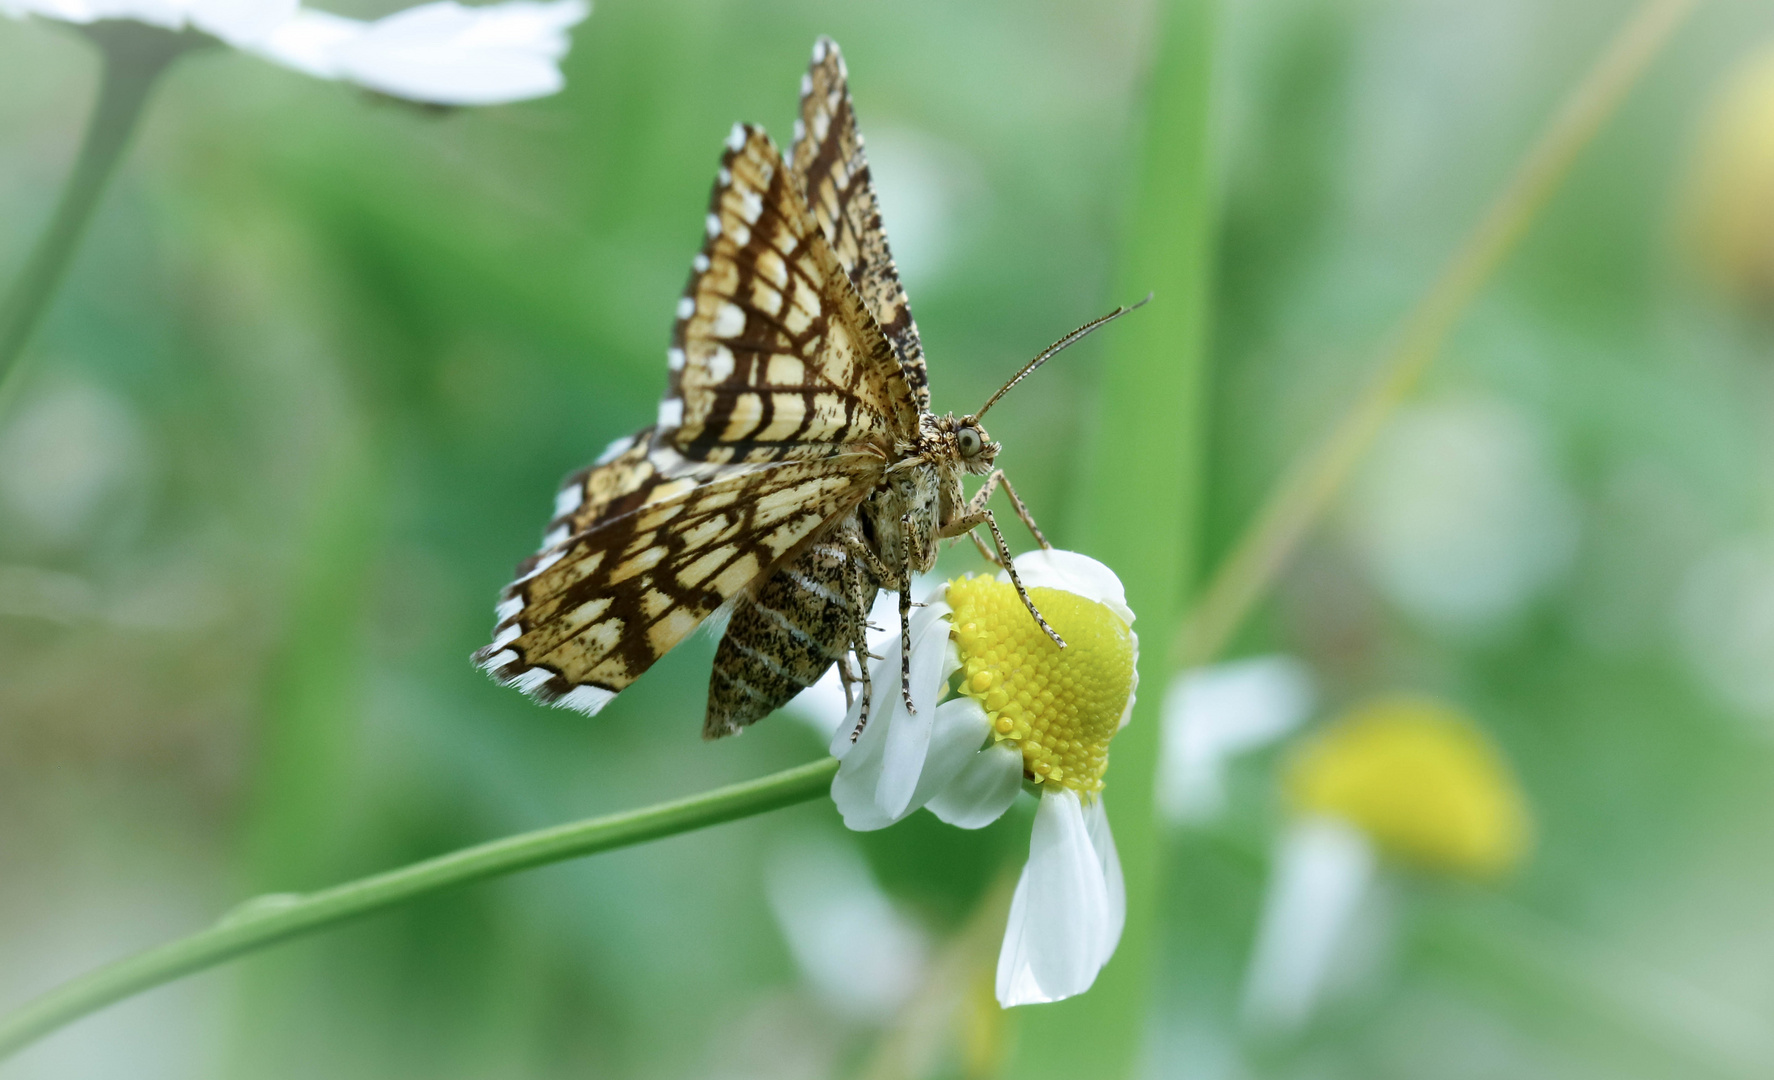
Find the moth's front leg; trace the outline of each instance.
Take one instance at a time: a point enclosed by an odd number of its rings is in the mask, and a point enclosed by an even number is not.
[[[1052,545],[1046,538],[1002,469],[994,469],[980,489],[967,504],[966,511],[969,516],[980,514],[986,510],[990,498],[997,486],[1002,485],[1019,518],[1029,530],[1043,550],[1052,550]]]
[[[962,520],[980,520],[997,488],[1001,484],[1009,497],[1019,518],[1029,530],[1043,550],[1052,550],[1052,546],[1034,520],[1026,505],[1020,498],[1003,470],[995,469],[987,478],[984,484],[965,505]],[[981,555],[989,562],[1008,569],[1008,563],[989,547],[985,543],[973,529],[969,529],[967,535]]]
[[[945,538],[958,536],[965,532],[970,533],[981,524],[988,526],[994,540],[999,557],[997,561],[1006,570],[1019,597],[1042,630],[1062,649],[1066,647],[1066,643],[1046,621],[1026,591],[1014,566],[1012,558],[992,511],[982,508],[948,523],[939,530],[939,536]]]

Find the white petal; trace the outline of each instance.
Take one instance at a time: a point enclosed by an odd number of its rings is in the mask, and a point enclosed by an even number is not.
[[[1275,742],[1305,721],[1313,706],[1314,690],[1309,668],[1290,656],[1274,655],[1237,660],[1181,673],[1172,680],[1162,704],[1162,746],[1157,795],[1160,814],[1172,823],[1205,821],[1218,815],[1224,803],[1224,772],[1232,759]]]
[[[1016,557],[1013,563],[1025,588],[1045,587],[1068,591],[1103,604],[1111,609],[1130,625],[1134,622],[1134,614],[1126,601],[1124,587],[1112,570],[1098,561],[1079,553],[1056,549],[1036,549]],[[1009,581],[1007,572],[999,572],[998,581]]]
[[[338,78],[341,73],[338,54],[344,44],[361,36],[369,28],[367,23],[321,11],[304,9],[276,28],[265,38],[248,47],[250,51],[286,67],[320,78]]]
[[[952,786],[958,776],[978,754],[978,750],[989,734],[989,721],[982,707],[969,698],[956,698],[935,708],[927,755],[910,797],[895,810],[881,798],[883,747],[889,742],[885,733],[873,733],[873,721],[843,760],[833,786],[833,796],[848,828],[863,831],[887,827],[926,805],[935,795]],[[902,707],[889,718],[892,723],[907,723]]]
[[[1377,860],[1373,845],[1360,830],[1342,821],[1323,817],[1303,820],[1291,826],[1278,845],[1244,993],[1244,1016],[1251,1025],[1281,1031],[1295,1030],[1309,1018],[1324,987],[1334,956],[1371,884]]]
[[[0,0],[0,13],[12,18],[21,19],[34,15],[71,23],[85,23],[93,21],[94,16],[88,5],[77,0]]]
[[[1125,728],[1129,722],[1137,700],[1137,693],[1140,681],[1139,662],[1139,635],[1130,629],[1129,633],[1134,664],[1127,699],[1117,724],[1117,732]]]
[[[865,730],[878,728],[877,734],[883,737],[894,709],[904,710],[899,696],[900,674],[900,637],[896,634],[878,646],[880,659],[874,662],[870,670],[872,679],[869,720]],[[861,713],[862,697],[859,689],[843,721],[832,735],[829,750],[832,756],[842,759],[854,750],[849,736],[856,728]],[[886,694],[885,689],[890,683],[893,692]]]
[[[1008,809],[1022,789],[1023,759],[1021,752],[1011,745],[998,743],[975,753],[959,774],[926,803],[926,807],[945,823],[967,829],[981,828],[996,820]],[[944,704],[945,709],[962,701],[972,703],[977,710],[981,707],[969,697]]]
[[[412,100],[451,105],[499,104],[555,93],[563,85],[558,63],[570,44],[565,30],[585,18],[591,7],[582,0],[516,0],[480,7],[465,7],[450,0],[438,0],[366,24],[304,9],[252,47],[252,51],[306,73],[352,81],[371,89]]]
[[[266,38],[298,13],[298,0],[186,0],[189,24],[235,46],[243,46]]]
[[[915,712],[906,712],[896,676],[891,693],[895,699],[884,755],[882,782],[876,796],[883,812],[897,819],[916,808],[909,805],[929,754],[937,704],[947,678],[959,664],[958,655],[949,637],[948,605],[934,601],[914,614],[910,626],[911,649],[910,688]],[[881,693],[879,681],[873,692]]]
[[[898,702],[898,679],[896,674],[891,680],[884,679],[874,682],[871,718],[854,744],[849,741],[849,733],[854,730],[861,704],[860,694],[833,737],[832,753],[842,761],[832,784],[832,797],[847,827],[854,830],[865,831],[884,828],[899,819],[881,810],[876,796],[881,783],[883,752],[888,730],[896,713],[903,713],[903,705]],[[897,672],[898,648],[893,645],[881,655],[894,659]],[[884,695],[884,684],[891,682],[892,695]]]
[[[1101,964],[1105,964],[1115,951],[1125,924],[1126,904],[1125,882],[1102,796],[1083,809],[1084,820],[1104,880],[1108,906],[1108,922],[1104,925],[1103,936],[1099,946],[1101,950]]]
[[[1078,794],[1064,788],[1042,794],[1032,834],[1030,857],[1016,888],[997,970],[996,991],[999,1002],[1006,1006],[1061,1000],[1087,990],[1108,958],[1102,946],[1113,936],[1118,939],[1123,914],[1112,911],[1104,860],[1099,858],[1087,828]]]

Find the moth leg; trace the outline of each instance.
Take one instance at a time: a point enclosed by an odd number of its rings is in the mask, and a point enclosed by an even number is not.
[[[1041,548],[1052,551],[1053,547],[1044,535],[1002,469],[995,469],[988,476],[984,484],[966,506],[968,516],[976,515],[984,511],[994,491],[1001,483],[1019,518],[1029,530]],[[984,552],[983,542],[975,540]]]
[[[847,653],[836,662],[840,681],[846,701],[846,712],[855,704],[852,688],[855,678],[850,668],[851,654]],[[850,648],[853,653],[856,644],[852,642]]]
[[[996,474],[1002,481],[1003,486],[1019,518],[1025,525],[1043,550],[1053,550],[1053,546],[1046,538],[1005,474],[1000,470],[996,470]]]
[[[909,626],[912,605],[910,590],[912,579],[910,544],[904,546],[900,579],[899,606],[901,637],[902,697],[908,713],[916,713],[910,692],[910,660],[911,640]],[[902,535],[910,536],[910,515],[902,515]]]
[[[856,659],[861,687],[861,704],[857,722],[850,733],[850,742],[855,743],[866,726],[872,706],[872,686],[868,663],[872,656],[867,647],[868,609],[871,604],[874,587],[865,577],[863,567],[853,563],[854,569],[849,579],[850,597],[853,609],[861,613],[853,629],[850,651]],[[861,550],[868,560],[878,563],[871,550],[854,537],[849,537],[854,547]],[[846,656],[842,662],[847,680],[850,656]],[[849,682],[845,682],[847,706],[851,704]]]
[[[861,538],[851,533],[843,533],[841,539],[854,555],[860,556],[863,565],[879,584],[891,581],[893,576],[885,564]],[[860,591],[866,584],[859,574],[855,580],[856,586]],[[868,613],[865,609],[863,613],[865,621]]]
[[[987,546],[975,530],[970,530],[966,534],[979,552],[986,561],[1001,568],[1007,568],[1007,564],[1001,561],[997,553]]]
[[[998,551],[1000,563],[1007,572],[1019,597],[1042,630],[1063,650],[1067,644],[1047,622],[1041,614],[1021,582],[1013,563],[1009,550],[991,510],[982,509],[953,521],[941,529],[940,533],[945,536],[957,536],[964,531],[970,532],[982,524],[988,526]]]

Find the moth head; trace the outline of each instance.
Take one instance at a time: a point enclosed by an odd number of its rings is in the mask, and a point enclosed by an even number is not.
[[[967,472],[982,474],[987,473],[991,470],[1000,446],[992,440],[975,416],[970,415],[954,420],[951,435],[956,454]]]

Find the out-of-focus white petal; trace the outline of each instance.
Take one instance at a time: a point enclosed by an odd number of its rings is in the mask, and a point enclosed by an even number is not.
[[[920,924],[901,911],[882,890],[854,845],[827,838],[806,837],[777,851],[769,861],[765,881],[768,900],[795,960],[824,1003],[853,1020],[877,1023],[894,1013],[921,985],[929,941]]]
[[[1325,986],[1334,957],[1372,883],[1378,857],[1371,842],[1358,828],[1336,818],[1306,818],[1290,826],[1278,845],[1245,986],[1243,1008],[1247,1024],[1276,1031],[1294,1031],[1310,1017]]]
[[[1221,812],[1224,800],[1224,771],[1232,758],[1264,747],[1290,732],[1306,719],[1313,707],[1314,689],[1309,669],[1296,658],[1277,655],[1243,659],[1181,673],[1172,680],[1162,706],[1162,747],[1157,796],[1160,813],[1172,823],[1207,821]]]
[[[891,693],[892,706],[884,751],[882,779],[876,796],[883,812],[897,819],[910,811],[909,805],[929,755],[936,714],[936,706],[949,675],[959,666],[958,654],[949,639],[948,604],[936,601],[917,611],[911,619],[910,690],[915,712],[906,712],[897,677]]]
[[[588,16],[591,7],[583,0],[555,0],[549,3],[520,0],[480,7],[466,7],[449,0],[438,0],[365,24],[359,32],[331,45],[328,57],[335,76],[387,94],[417,101],[454,105],[498,104],[553,94],[564,85],[558,63],[570,44],[565,30]],[[265,54],[277,60],[276,51]]]
[[[267,37],[298,14],[298,0],[183,0],[189,25],[231,44],[244,47]]]
[[[996,976],[996,997],[1004,1007],[1064,999],[1087,990],[1110,955],[1103,947],[1113,937],[1118,940],[1124,910],[1113,913],[1104,862],[1093,844],[1078,795],[1066,788],[1043,791],[1035,821],[1029,858],[1014,894]]]
[[[93,20],[90,5],[79,0],[0,0],[0,13],[15,19],[22,19],[33,15],[71,23],[85,23]]]
[[[1076,552],[1056,549],[1037,549],[1015,557],[1014,565],[1025,588],[1045,587],[1071,592],[1107,606],[1131,626],[1135,617],[1126,600],[1124,587],[1112,570],[1096,560]],[[998,581],[1009,582],[1008,573],[1000,571]]]
[[[968,829],[981,828],[998,819],[1012,804],[1022,788],[1023,760],[1021,752],[1012,745],[996,743],[971,756],[962,770],[926,803],[926,808],[947,824]],[[944,704],[944,709],[964,701],[978,711],[982,724],[989,724],[983,709],[970,697]],[[989,732],[989,726],[981,726],[982,735]]]
[[[302,9],[261,40],[250,46],[250,50],[283,66],[317,77],[332,79],[340,77],[340,65],[336,55],[344,44],[362,35],[368,23],[312,9]]]

